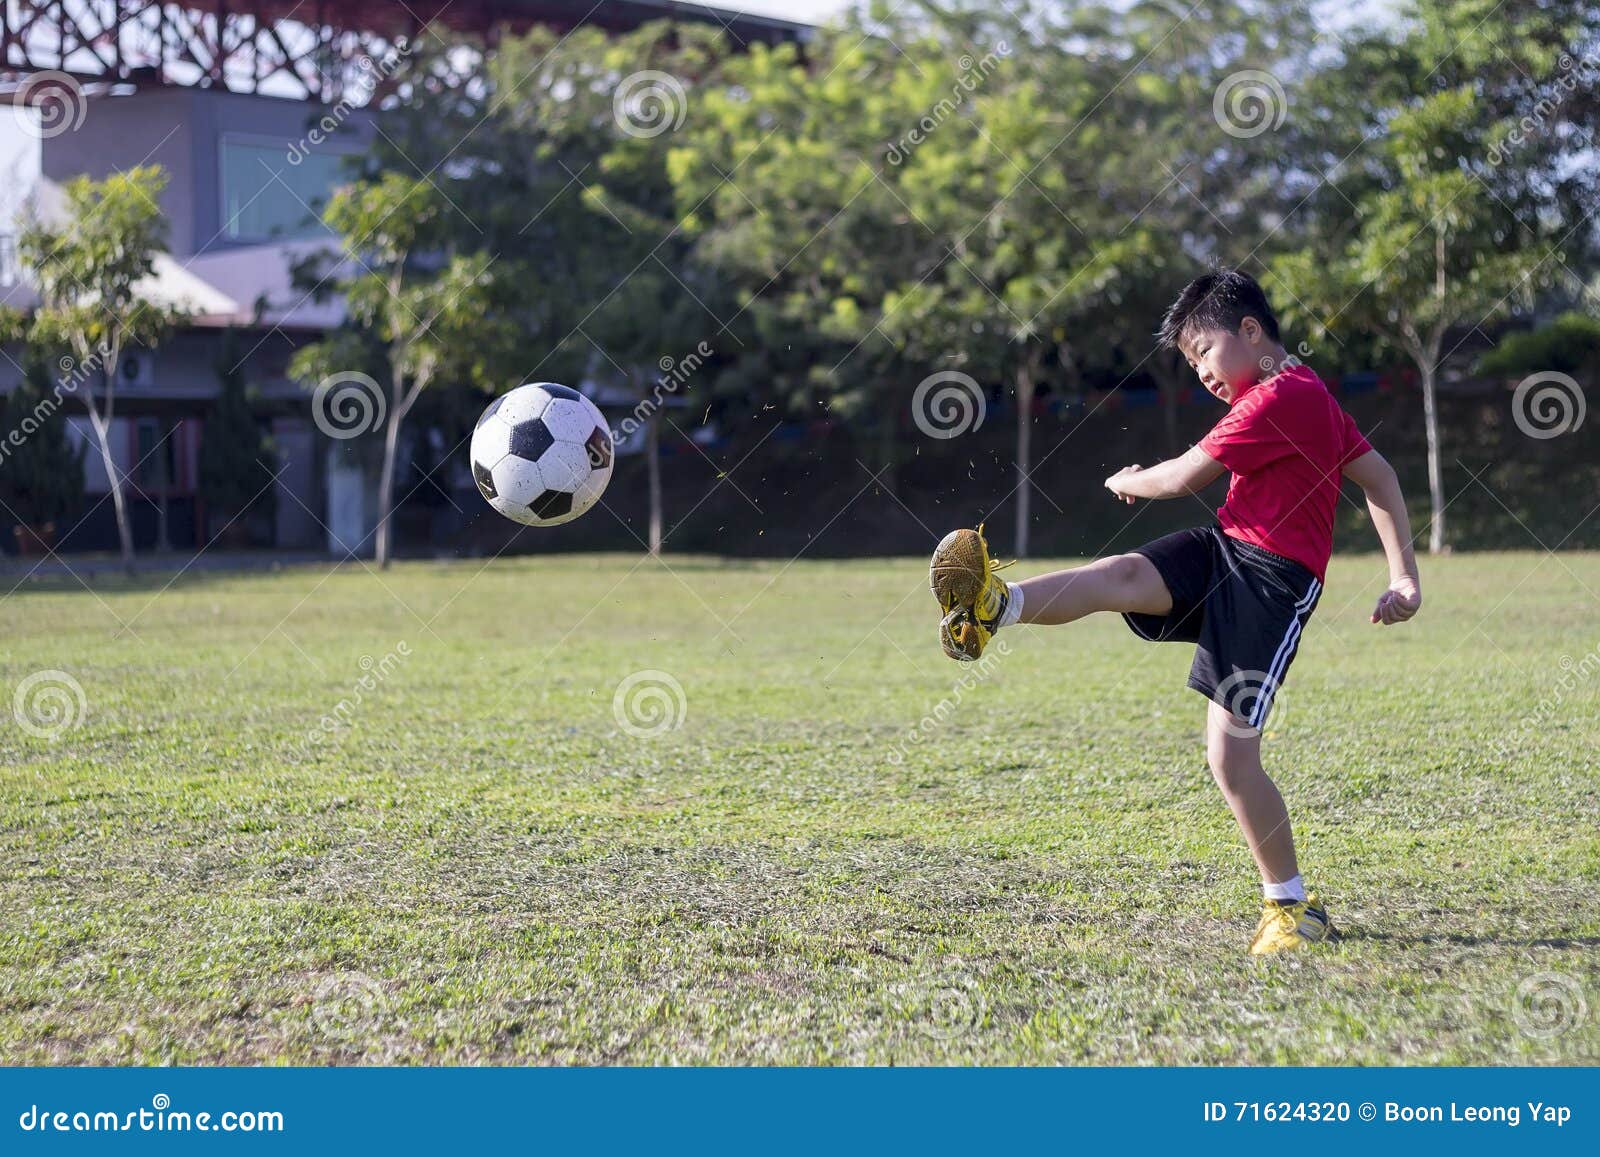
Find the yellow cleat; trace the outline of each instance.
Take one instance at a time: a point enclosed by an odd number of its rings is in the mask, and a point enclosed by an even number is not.
[[[1308,945],[1338,940],[1338,934],[1315,894],[1303,902],[1283,905],[1270,901],[1264,901],[1262,915],[1250,948],[1251,955],[1267,955],[1300,949]]]
[[[950,532],[937,546],[930,562],[930,587],[941,607],[940,640],[946,655],[961,661],[976,661],[998,626],[1009,602],[1008,584],[995,573],[1010,564],[998,564],[990,557],[981,524],[977,530],[965,529]]]

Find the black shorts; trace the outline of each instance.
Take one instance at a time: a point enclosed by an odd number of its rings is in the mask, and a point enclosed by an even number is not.
[[[1148,640],[1192,642],[1198,644],[1187,684],[1258,729],[1264,724],[1275,696],[1296,653],[1301,635],[1322,591],[1322,583],[1303,564],[1230,537],[1215,525],[1169,534],[1134,550],[1154,564],[1172,597],[1173,609],[1166,615],[1127,613],[1123,616],[1135,633]]]

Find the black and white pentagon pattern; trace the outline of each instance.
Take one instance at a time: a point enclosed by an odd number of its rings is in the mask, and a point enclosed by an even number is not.
[[[611,477],[614,449],[610,432],[598,408],[579,392],[552,382],[523,385],[494,400],[480,418],[472,439],[470,455],[474,480],[490,505],[509,518],[530,525],[548,526],[570,521],[585,512],[599,499]]]

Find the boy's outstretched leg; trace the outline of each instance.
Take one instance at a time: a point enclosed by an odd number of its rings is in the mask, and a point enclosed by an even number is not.
[[[1260,757],[1260,732],[1213,700],[1208,704],[1207,750],[1210,769],[1239,825],[1260,872],[1264,894],[1263,913],[1251,946],[1251,954],[1262,955],[1293,949],[1332,938],[1336,933],[1318,898],[1306,894],[1299,874],[1290,822],[1281,794],[1264,770]]]
[[[994,631],[1017,622],[1045,625],[1064,624],[1098,611],[1133,612],[1162,615],[1172,610],[1172,599],[1163,580],[1151,561],[1138,553],[1113,556],[1080,567],[1057,571],[1009,584],[996,574],[1001,568],[990,555],[980,529],[954,531],[939,542],[930,564],[930,586],[942,609],[940,640],[948,656],[964,661],[977,660]]]
[[[1165,583],[1153,563],[1143,555],[1130,553],[1103,558],[1080,567],[1047,573],[1013,584],[1022,596],[1018,622],[1042,625],[1065,624],[1099,611],[1164,615],[1172,610],[1172,599]]]

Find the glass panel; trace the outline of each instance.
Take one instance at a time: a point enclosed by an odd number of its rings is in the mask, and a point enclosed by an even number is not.
[[[156,419],[140,419],[137,424],[137,483],[143,489],[162,490],[168,488],[174,475],[174,437],[167,437],[163,440],[162,423]]]
[[[222,188],[225,231],[229,238],[254,241],[311,236],[326,232],[319,218],[333,189],[346,180],[342,154],[294,151],[299,163],[291,163],[290,151],[283,146],[222,141]]]

